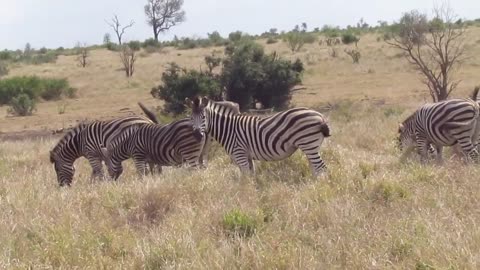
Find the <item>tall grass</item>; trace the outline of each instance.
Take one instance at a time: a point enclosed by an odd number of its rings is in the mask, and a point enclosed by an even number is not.
[[[278,162],[256,162],[257,173],[255,177],[242,176],[221,148],[214,147],[207,170],[165,169],[163,175],[138,179],[129,161],[119,182],[89,182],[90,166],[83,160],[76,163],[77,172],[72,188],[59,188],[52,165],[48,162],[48,151],[56,140],[0,142],[0,235],[0,268],[42,268],[173,269],[475,269],[480,268],[480,227],[478,166],[449,161],[442,168],[433,165],[421,166],[413,158],[401,164],[391,142],[398,122],[409,113],[391,114],[376,106],[357,104],[346,106],[341,104],[329,113],[333,136],[326,140],[321,152],[329,167],[329,171],[317,179],[312,178],[304,154],[297,153],[287,160]]]

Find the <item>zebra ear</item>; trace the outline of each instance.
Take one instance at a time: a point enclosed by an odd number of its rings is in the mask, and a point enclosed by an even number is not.
[[[185,104],[188,106],[186,107],[191,107],[189,108],[193,107],[193,101],[191,100],[187,97],[186,99],[185,97]]]
[[[201,104],[203,107],[207,106],[209,101],[208,97],[204,96],[201,100]]]
[[[399,125],[399,130],[398,128],[399,132],[405,131],[404,130],[405,128],[403,124],[401,122]]]
[[[50,162],[53,163],[55,162],[55,155],[53,151],[51,151],[49,152],[50,158]]]

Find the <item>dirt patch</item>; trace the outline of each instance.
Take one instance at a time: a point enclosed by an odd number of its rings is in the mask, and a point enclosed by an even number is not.
[[[47,139],[61,136],[61,134],[53,134],[52,131],[46,130],[24,130],[26,131],[10,132],[0,132],[0,142],[3,141],[17,141],[28,140]]]

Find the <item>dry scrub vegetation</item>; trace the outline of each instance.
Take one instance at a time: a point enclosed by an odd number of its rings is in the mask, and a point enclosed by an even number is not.
[[[376,35],[365,35],[358,45],[363,57],[359,65],[353,65],[340,45],[338,58],[331,58],[327,48],[311,43],[294,55],[282,42],[265,46],[267,51],[276,51],[285,58],[302,58],[307,69],[304,79],[306,90],[297,92],[292,99],[296,105],[322,109],[329,107],[332,136],[325,141],[321,153],[330,170],[318,179],[312,179],[306,158],[300,152],[283,162],[257,163],[256,177],[242,177],[221,148],[214,148],[206,170],[166,169],[162,175],[137,180],[132,164],[128,163],[119,182],[90,182],[90,167],[84,159],[78,161],[72,188],[58,188],[54,170],[48,159],[48,152],[58,140],[53,138],[17,141],[0,141],[0,268],[127,269],[427,269],[480,269],[480,167],[451,160],[441,167],[418,165],[414,158],[401,163],[393,142],[398,123],[429,96],[419,78],[397,51],[378,41]],[[146,55],[140,52],[134,77],[126,80],[116,53],[105,50],[91,50],[89,68],[77,67],[75,56],[63,56],[54,64],[14,67],[8,76],[31,75],[66,77],[78,91],[78,98],[69,102],[60,115],[58,107],[65,101],[40,103],[34,116],[0,119],[1,132],[60,128],[86,118],[109,118],[132,110],[138,112],[136,101],[142,101],[150,106],[159,105],[149,94],[151,87],[158,85],[166,63],[174,61],[187,68],[200,68],[204,57],[214,49],[198,49],[182,51],[166,48],[160,53]],[[454,96],[466,96],[480,80],[480,28],[471,27],[467,32],[467,59],[458,75],[463,82]],[[1,107],[0,115],[5,115],[6,107]]]
[[[400,107],[378,106],[367,103],[340,102],[329,113],[333,136],[325,143],[321,153],[330,167],[328,173],[317,179],[311,179],[306,157],[299,153],[282,162],[257,163],[257,177],[243,177],[218,146],[211,153],[208,168],[204,170],[168,169],[160,176],[137,180],[131,162],[119,182],[89,182],[90,168],[84,160],[77,162],[77,173],[72,188],[58,188],[55,175],[46,155],[56,140],[2,142],[0,157],[0,214],[0,268],[24,268],[155,269],[451,269],[478,269],[480,265],[480,195],[479,166],[464,165],[454,160],[448,161],[444,167],[421,166],[413,159],[401,164],[392,141],[397,123],[409,113]]]

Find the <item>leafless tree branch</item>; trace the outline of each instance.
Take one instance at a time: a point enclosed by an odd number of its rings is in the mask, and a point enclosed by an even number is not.
[[[135,22],[133,20],[128,24],[124,26],[123,27],[119,20],[117,15],[113,15],[115,16],[111,19],[111,22],[107,21],[106,22],[113,30],[115,33],[117,37],[119,45],[122,45],[122,38],[125,32],[125,30],[133,26]]]

